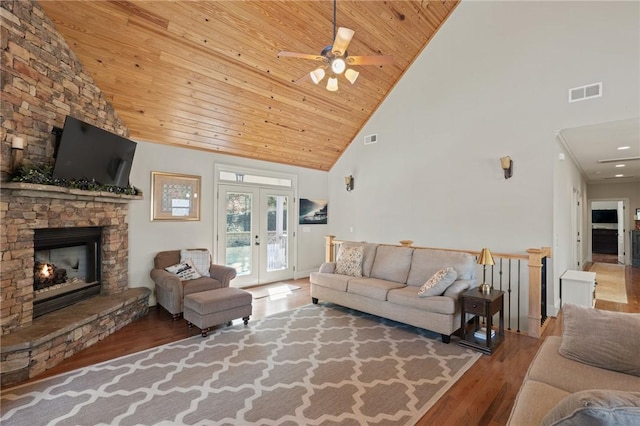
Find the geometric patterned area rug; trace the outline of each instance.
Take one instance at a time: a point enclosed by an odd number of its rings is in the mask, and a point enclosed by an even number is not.
[[[481,355],[452,343],[443,344],[438,334],[330,304],[311,304],[256,321],[216,330],[206,338],[194,337],[2,391],[0,421],[1,425],[155,425],[159,424],[242,425],[414,425]]]

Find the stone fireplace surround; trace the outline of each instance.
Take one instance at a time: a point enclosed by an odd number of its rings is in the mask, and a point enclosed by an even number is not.
[[[81,350],[90,346],[148,312],[148,299],[150,291],[146,288],[128,288],[128,232],[127,215],[129,202],[142,199],[141,195],[133,196],[21,183],[2,183],[0,213],[3,226],[2,245],[1,290],[2,301],[0,323],[2,331],[1,366],[1,386],[6,387],[34,377]],[[33,320],[33,300],[34,230],[42,228],[65,228],[102,226],[102,287],[100,295]]]

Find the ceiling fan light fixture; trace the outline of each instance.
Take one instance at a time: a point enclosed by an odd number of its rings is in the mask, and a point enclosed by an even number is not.
[[[345,78],[352,84],[354,84],[357,79],[359,75],[359,72],[352,69],[347,69],[345,72]]]
[[[312,80],[315,84],[317,84],[323,79],[325,75],[325,70],[321,67],[310,72],[310,76]]]
[[[340,74],[344,72],[346,68],[346,64],[343,58],[334,58],[331,62],[331,67],[332,71],[336,74]]]
[[[345,54],[346,48],[349,44],[354,35],[355,31],[348,28],[340,27],[337,32],[335,38],[333,45],[333,54],[337,56],[341,56]]]
[[[338,90],[338,79],[335,77],[330,77],[328,80],[326,87],[327,90],[333,92]]]

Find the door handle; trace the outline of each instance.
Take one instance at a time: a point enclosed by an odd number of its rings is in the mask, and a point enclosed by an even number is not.
[[[261,243],[256,241],[255,244],[257,246],[261,245],[259,244]]]

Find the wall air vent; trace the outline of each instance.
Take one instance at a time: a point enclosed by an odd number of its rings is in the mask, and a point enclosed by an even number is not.
[[[602,82],[598,82],[600,83],[596,83],[584,86],[569,89],[569,103],[574,102],[580,101],[602,96]]]
[[[365,145],[377,143],[377,134],[371,134],[373,135],[368,135],[364,137],[364,143]]]

